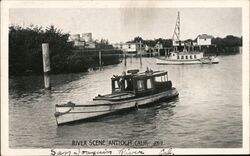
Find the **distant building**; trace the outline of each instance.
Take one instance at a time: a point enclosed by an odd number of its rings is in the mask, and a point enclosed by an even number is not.
[[[158,42],[157,43],[154,47],[156,49],[163,49],[163,44]]]
[[[85,42],[85,48],[96,48],[96,44],[93,42]]]
[[[84,48],[86,44],[84,44],[86,43],[79,40],[74,40],[73,42],[75,47],[80,47]]]
[[[92,33],[82,33],[81,41],[90,42],[92,42]]]
[[[96,44],[93,42],[92,37],[92,33],[82,33],[82,36],[79,35],[81,34],[72,34],[70,35],[68,40],[69,42],[73,42],[75,47],[80,48],[78,49],[91,48],[96,48]]]
[[[173,46],[180,46],[181,43],[181,46],[184,46],[184,42],[183,41],[173,40],[172,43]],[[180,42],[182,42],[180,43]]]
[[[115,43],[117,44],[113,44],[113,47],[117,49],[121,50],[128,53],[135,53],[137,51],[137,47],[136,43]]]
[[[201,34],[203,35],[198,35],[197,38],[197,45],[199,46],[203,46],[203,45],[207,46],[211,45],[211,41],[213,37],[213,36],[205,34]]]
[[[69,37],[68,41],[72,42],[73,41],[80,41],[80,34],[71,34]]]

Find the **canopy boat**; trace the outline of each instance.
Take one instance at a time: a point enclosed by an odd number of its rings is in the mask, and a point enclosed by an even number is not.
[[[92,104],[84,105],[76,105],[75,103],[69,102],[65,104],[57,104],[55,107],[55,115],[58,126],[59,125],[80,120],[88,119],[97,117],[112,113],[129,109],[137,108],[146,105],[151,105],[157,102],[165,100],[172,98],[177,97],[179,94],[176,88],[172,87],[172,82],[168,78],[168,72],[162,71],[158,71],[146,70],[145,72],[139,73],[139,70],[129,70],[126,75],[125,71],[122,75],[114,75],[111,79],[112,89],[112,93],[104,95],[99,95],[93,98]]]

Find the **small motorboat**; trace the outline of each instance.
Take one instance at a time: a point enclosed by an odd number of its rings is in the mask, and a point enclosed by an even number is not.
[[[168,78],[168,72],[164,71],[153,71],[148,69],[144,72],[140,73],[138,69],[134,70],[130,70],[125,73],[124,71],[122,75],[115,75],[111,78],[112,86],[112,93],[104,95],[99,95],[93,98],[92,104],[82,105],[78,105],[72,102],[69,102],[65,104],[57,104],[55,107],[55,115],[57,124],[59,125],[76,121],[98,117],[112,113],[120,111],[124,111],[130,109],[137,109],[142,106],[147,105],[151,105],[155,103],[179,96],[177,89],[172,86],[172,82]]]

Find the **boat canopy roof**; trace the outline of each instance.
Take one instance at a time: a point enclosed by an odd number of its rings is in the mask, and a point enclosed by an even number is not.
[[[166,75],[169,73],[166,71],[158,71],[146,70],[145,72],[135,73],[131,74],[129,71],[127,75],[124,71],[122,75],[112,75],[114,76],[110,79],[114,80],[122,78],[136,78],[138,79],[143,78],[154,77]]]

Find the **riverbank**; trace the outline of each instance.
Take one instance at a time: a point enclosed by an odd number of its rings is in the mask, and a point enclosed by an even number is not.
[[[87,72],[89,68],[94,68],[98,66],[102,66],[114,64],[118,64],[120,61],[119,55],[113,55],[119,53],[120,54],[123,52],[115,50],[108,43],[101,43],[96,41],[95,43],[97,47],[104,47],[101,49],[96,48],[94,49],[86,49],[76,52],[75,48],[73,45],[73,43],[68,41],[69,35],[68,33],[64,33],[59,29],[58,29],[53,26],[48,27],[44,30],[42,27],[34,26],[24,28],[19,26],[9,26],[9,75],[43,75],[42,48],[42,43],[48,43],[49,47],[51,72],[53,74],[66,73],[70,73]],[[102,56],[99,56],[99,52],[101,52]],[[109,49],[105,48],[109,46]]]

